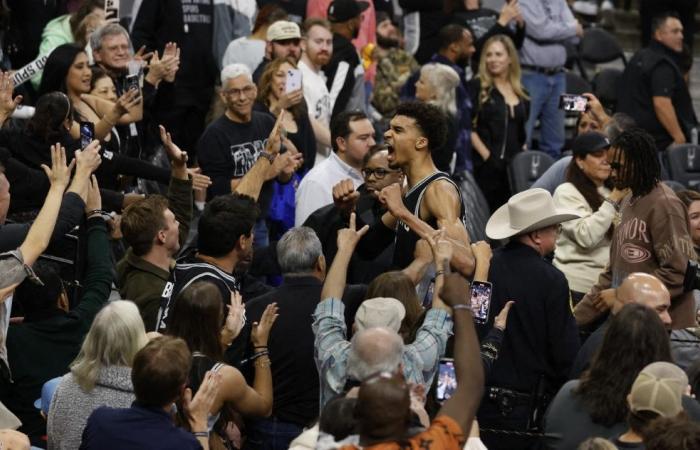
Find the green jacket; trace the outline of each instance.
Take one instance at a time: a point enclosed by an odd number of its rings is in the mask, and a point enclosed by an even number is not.
[[[42,34],[42,38],[39,49],[39,56],[48,55],[57,47],[64,44],[75,42],[70,25],[70,15],[67,14],[56,18],[48,22],[45,27]],[[36,90],[38,88],[42,78],[43,71],[30,80]]]
[[[12,381],[4,380],[0,389],[0,400],[23,421],[21,431],[31,436],[36,436],[45,433],[45,421],[38,413],[33,404],[36,399],[40,398],[43,384],[50,379],[63,375],[68,372],[70,363],[75,359],[96,315],[109,298],[113,277],[111,255],[106,224],[100,217],[88,220],[87,243],[87,271],[84,278],[82,296],[78,305],[67,314],[59,310],[46,319],[10,325],[7,336],[7,349]]]
[[[117,265],[117,281],[122,298],[133,301],[139,308],[147,331],[155,330],[157,315],[162,293],[170,273],[152,264],[133,254],[130,247],[125,256]],[[169,206],[179,223],[179,240],[181,247],[185,242],[188,235],[193,212],[192,207],[192,181],[171,178],[167,196],[169,201]]]

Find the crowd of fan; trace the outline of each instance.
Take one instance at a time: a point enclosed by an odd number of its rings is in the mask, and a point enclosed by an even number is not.
[[[511,0],[490,9],[477,0],[290,0],[280,1],[146,0],[121,3],[121,15],[107,18],[113,1],[28,1],[0,5],[1,48],[0,96],[0,449],[272,449],[700,449],[700,308],[698,258],[700,246],[700,194],[693,190],[674,191],[664,182],[667,147],[697,141],[697,120],[688,88],[694,28],[685,17],[698,1],[641,2],[644,43],[622,73],[617,104],[609,105],[587,92],[570,139],[560,100],[583,27],[564,0]],[[519,153],[542,150],[557,160],[528,190],[515,191],[508,169]],[[597,11],[596,0],[576,1],[573,10]],[[20,69],[28,63],[37,74],[28,82]]]

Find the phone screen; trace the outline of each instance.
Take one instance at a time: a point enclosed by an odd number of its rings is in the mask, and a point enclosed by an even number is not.
[[[588,100],[587,98],[581,95],[567,94],[560,95],[559,108],[565,111],[584,112],[587,106]]]
[[[471,300],[470,304],[476,322],[480,324],[486,323],[488,319],[492,290],[492,285],[488,282],[473,281],[471,285]]]
[[[436,399],[441,403],[450,398],[456,389],[457,383],[454,366],[454,360],[447,358],[440,359],[436,395]]]
[[[86,148],[90,144],[94,138],[94,124],[91,122],[80,122],[80,144],[82,149]]]
[[[287,75],[285,88],[285,92],[287,93],[295,91],[301,89],[302,85],[302,75],[300,70],[296,69],[287,69]]]
[[[127,92],[132,89],[136,89],[138,91],[140,87],[139,84],[139,77],[138,73],[133,75],[129,75],[126,77],[125,90]]]

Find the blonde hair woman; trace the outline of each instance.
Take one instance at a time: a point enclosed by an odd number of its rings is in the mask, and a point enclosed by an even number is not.
[[[109,303],[98,313],[84,341],[79,354],[71,365],[71,372],[62,377],[51,402],[47,421],[48,449],[75,449],[80,446],[82,433],[88,418],[92,411],[101,406],[128,408],[135,399],[131,379],[131,367],[134,356],[147,342],[144,325],[137,307],[133,302],[121,300]]]
[[[446,143],[442,148],[432,150],[432,159],[438,169],[445,172],[449,172],[449,167],[455,151],[459,128],[459,117],[456,96],[456,89],[460,82],[459,76],[456,71],[447,65],[436,63],[430,63],[422,66],[419,79],[416,83],[416,97],[419,101],[431,104],[438,107],[448,118],[448,131]]]
[[[525,126],[529,111],[528,97],[521,84],[521,70],[517,52],[510,38],[504,35],[497,35],[488,39],[484,45],[479,66],[478,77],[471,81],[470,91],[473,95],[474,123],[472,134],[473,158],[475,177],[487,200],[492,211],[504,204],[511,195],[507,180],[506,169],[513,156],[524,149],[526,139]]]

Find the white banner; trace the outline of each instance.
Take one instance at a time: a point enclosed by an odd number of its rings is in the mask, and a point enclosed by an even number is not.
[[[26,65],[20,69],[16,71],[13,75],[13,79],[15,87],[18,86],[42,72],[46,62],[48,58],[48,54],[40,57]]]

